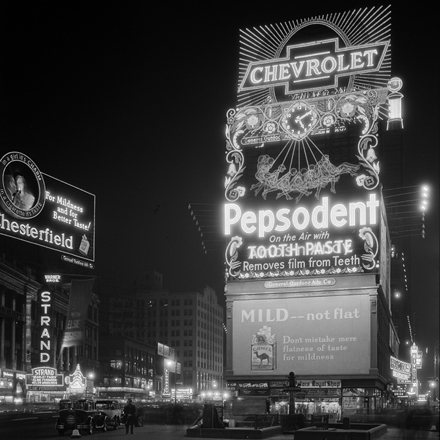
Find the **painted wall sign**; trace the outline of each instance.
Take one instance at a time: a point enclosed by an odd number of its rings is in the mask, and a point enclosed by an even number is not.
[[[369,300],[368,296],[350,296],[348,297],[316,298],[296,298],[290,299],[278,298],[276,302],[271,300],[235,301],[233,309],[233,367],[234,375],[287,375],[291,370],[300,375],[326,374],[330,371],[334,374],[368,374],[370,362]],[[254,341],[260,337],[261,346],[267,345],[267,340],[260,335],[269,335],[273,348],[271,352],[255,349]]]
[[[68,255],[94,262],[95,256],[95,196],[89,193],[41,172],[35,163],[25,154],[16,151],[5,154],[0,160],[0,234],[64,253]]]

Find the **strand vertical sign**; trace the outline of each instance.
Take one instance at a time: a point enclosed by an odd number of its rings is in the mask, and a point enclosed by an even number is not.
[[[53,358],[52,341],[51,318],[52,320],[52,293],[50,290],[42,288],[38,293],[38,305],[40,313],[39,330],[40,347],[39,354],[39,362],[40,366],[50,366]]]

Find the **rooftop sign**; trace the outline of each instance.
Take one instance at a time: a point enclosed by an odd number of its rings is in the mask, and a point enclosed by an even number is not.
[[[344,48],[340,48],[338,38],[325,40],[317,41],[304,44],[292,45],[287,46],[287,55],[284,57],[260,61],[250,62],[239,88],[239,92],[278,86],[283,86],[286,96],[297,92],[338,87],[338,77],[378,71],[382,64],[389,42],[383,42]]]
[[[240,30],[240,51],[238,89],[239,107],[289,101],[314,97],[317,93],[334,94],[384,87],[391,77],[390,24],[390,5],[347,11],[343,13],[325,14],[299,20],[290,21]]]

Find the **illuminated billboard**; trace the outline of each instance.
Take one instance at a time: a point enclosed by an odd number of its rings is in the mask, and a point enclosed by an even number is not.
[[[286,56],[267,60],[249,62],[239,87],[239,92],[263,89],[273,87],[283,87],[285,95],[291,95],[299,92],[323,89],[338,88],[340,77],[379,71],[388,48],[388,41],[371,44],[340,48],[338,38],[314,41],[303,44],[287,45],[282,49]]]
[[[331,196],[296,204],[292,202],[276,203],[266,203],[258,209],[251,204],[226,203],[224,207],[224,234],[231,240],[225,254],[230,278],[243,279],[336,274],[348,274],[365,272],[374,273],[378,271],[380,240],[380,194],[373,192],[360,194],[355,198]]]
[[[87,192],[41,172],[36,163],[28,156],[19,152],[9,152],[0,159],[0,234],[34,244],[63,253],[62,259],[91,268],[95,259],[95,196]]]
[[[275,301],[269,299],[234,301],[233,320],[232,351],[234,375],[288,375],[291,370],[297,375],[331,374],[368,374],[370,366],[370,304],[369,297],[364,295],[298,298],[279,298]]]
[[[386,24],[390,12],[388,6],[347,12],[345,20],[329,15],[241,31],[238,106],[228,111],[226,125],[226,174],[224,180],[224,235],[227,240],[225,258],[227,281],[326,274],[380,273],[380,250],[383,246],[384,215],[379,174],[381,169],[378,136],[378,123],[389,116],[390,96],[400,96],[401,81],[391,77],[390,29]],[[370,31],[372,24],[379,31],[373,35]]]
[[[409,381],[411,376],[411,364],[400,360],[392,356],[390,356],[390,367],[392,371],[392,375],[402,381]]]
[[[391,74],[391,29],[389,23],[391,13],[390,6],[380,6],[349,11],[339,14],[327,14],[245,29],[240,29],[240,50],[238,92],[240,107],[252,104],[271,103],[301,99],[306,99],[319,95],[332,95],[347,91],[352,91],[386,86]]]

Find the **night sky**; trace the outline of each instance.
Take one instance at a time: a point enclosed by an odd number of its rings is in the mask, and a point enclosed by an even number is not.
[[[10,151],[20,151],[31,157],[43,172],[96,195],[96,268],[93,274],[104,280],[116,278],[127,284],[153,266],[163,274],[165,287],[173,289],[196,289],[206,284],[214,288],[223,302],[223,244],[211,242],[205,255],[200,235],[188,209],[188,203],[203,203],[208,211],[217,209],[223,198],[226,111],[236,105],[239,29],[310,17],[319,14],[342,12],[347,8],[328,3],[324,6],[298,6],[300,2],[276,4],[259,2],[221,3],[200,8],[186,2],[184,6],[148,7],[146,2],[102,2],[38,1],[1,6],[0,79],[0,134],[2,155]],[[392,74],[403,79],[404,111],[404,186],[428,183],[432,186],[432,202],[426,217],[426,240],[416,236],[411,239],[411,263],[409,279],[416,315],[414,324],[415,341],[422,350],[429,349],[423,376],[433,375],[433,347],[439,339],[438,170],[439,70],[437,42],[433,11],[405,8],[397,1],[392,8]],[[369,7],[381,3],[351,2],[350,9]],[[222,239],[219,233],[203,239]]]

